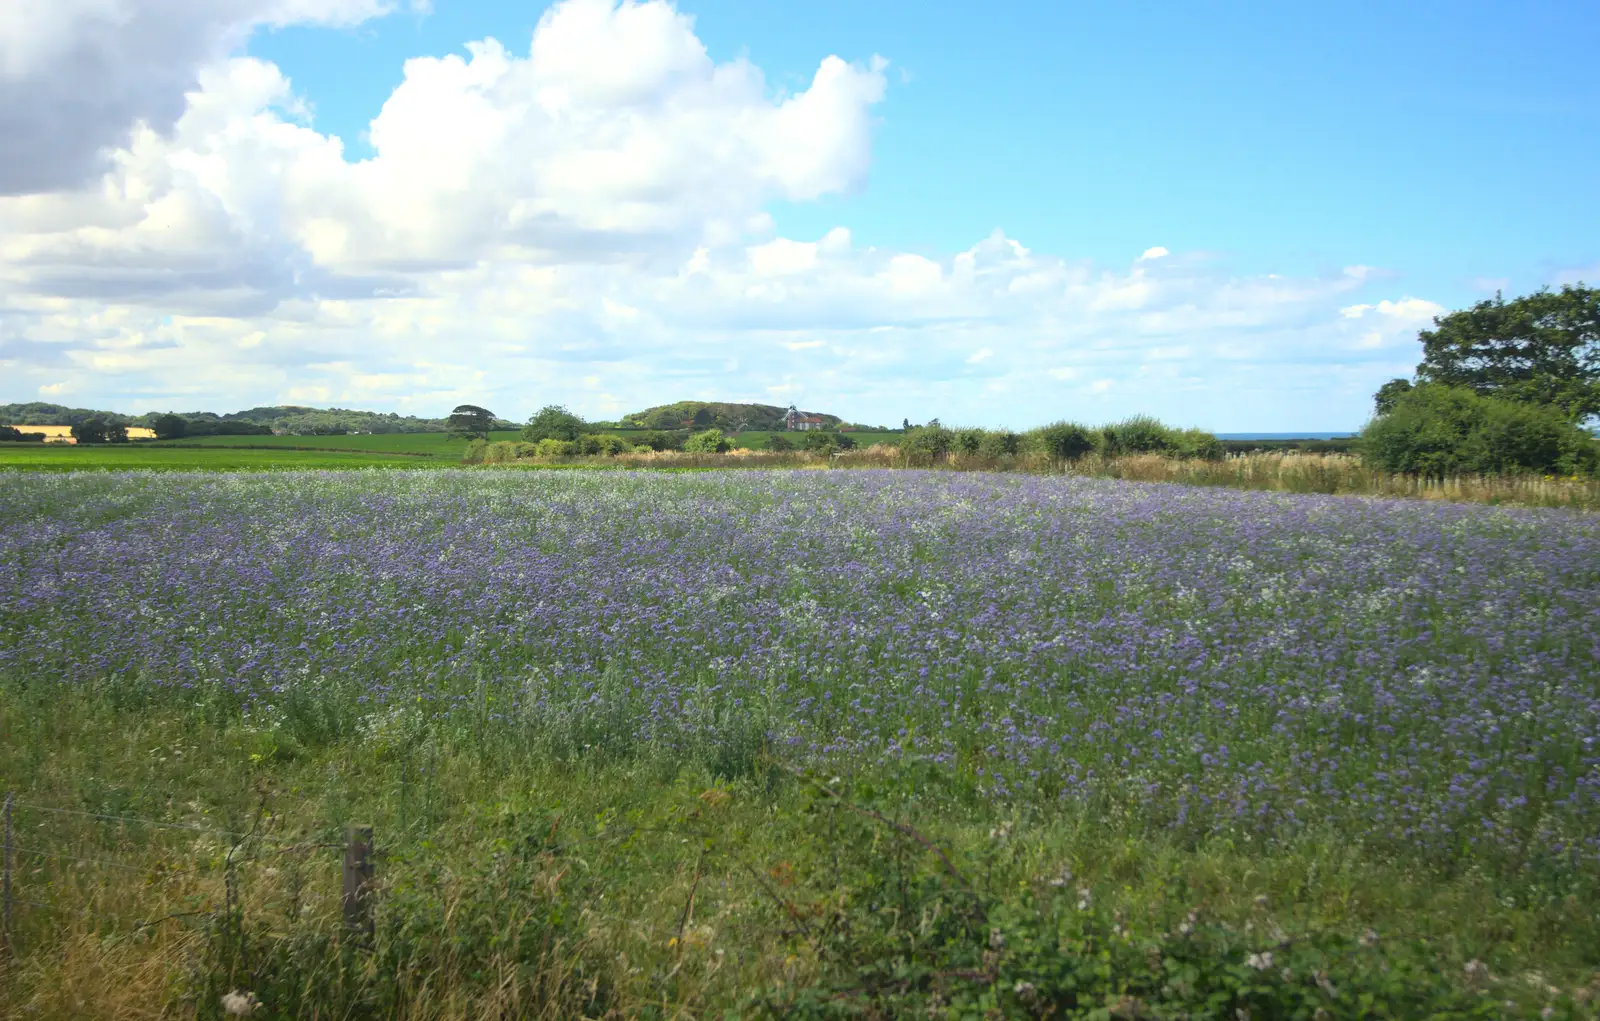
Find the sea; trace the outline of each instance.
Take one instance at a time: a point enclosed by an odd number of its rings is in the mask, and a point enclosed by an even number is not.
[[[1351,438],[1358,434],[1352,432],[1245,432],[1241,433],[1215,433],[1218,438],[1224,440],[1327,440]]]

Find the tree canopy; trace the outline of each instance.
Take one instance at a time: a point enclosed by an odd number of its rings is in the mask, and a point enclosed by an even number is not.
[[[1558,293],[1545,289],[1506,302],[1500,294],[1466,309],[1435,318],[1435,328],[1418,333],[1425,352],[1416,374],[1419,382],[1469,388],[1482,396],[1553,407],[1575,422],[1600,414],[1600,290],[1565,284]],[[1380,414],[1387,393],[1390,405],[1402,391],[1390,390],[1392,383],[1379,392]]]
[[[586,422],[560,405],[548,405],[532,415],[522,430],[522,439],[533,444],[546,439],[574,441],[589,430]]]
[[[495,421],[495,416],[491,411],[475,405],[463,404],[454,408],[447,420],[447,428],[451,435],[469,439],[480,439],[487,440]]]

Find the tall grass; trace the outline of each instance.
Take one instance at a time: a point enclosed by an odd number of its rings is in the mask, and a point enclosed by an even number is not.
[[[955,451],[938,458],[916,454],[887,443],[831,453],[734,450],[725,453],[639,452],[607,457],[538,458],[518,455],[515,443],[486,444],[474,464],[634,468],[787,468],[791,469],[916,468],[961,471],[1017,471],[1285,492],[1404,498],[1600,511],[1600,479],[1521,475],[1467,475],[1443,478],[1379,471],[1354,454],[1277,451],[1231,454],[1217,459],[1183,458],[1154,454],[1110,456],[1094,453],[1063,462],[1038,453],[991,455]]]

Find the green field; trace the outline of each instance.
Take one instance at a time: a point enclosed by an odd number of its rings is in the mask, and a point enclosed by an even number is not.
[[[419,468],[456,466],[460,455],[431,457],[358,450],[324,450],[256,449],[237,444],[209,444],[202,446],[175,446],[152,443],[84,446],[33,443],[29,444],[0,444],[0,470],[57,471],[119,470],[200,471],[243,471],[285,469],[344,469],[370,467]],[[236,437],[231,439],[275,439],[271,437]]]
[[[213,436],[154,442],[144,445],[157,447],[302,448],[333,451],[403,454],[458,460],[465,445],[464,441],[444,433],[398,433],[326,436]],[[503,430],[491,433],[492,441],[515,440],[521,437],[519,431]]]

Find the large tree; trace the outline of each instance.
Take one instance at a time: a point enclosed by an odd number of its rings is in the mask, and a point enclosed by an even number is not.
[[[1558,293],[1545,289],[1507,302],[1497,293],[1494,299],[1434,319],[1435,329],[1419,332],[1425,354],[1417,370],[1418,381],[1470,388],[1480,395],[1557,408],[1573,421],[1600,415],[1600,290],[1580,285],[1564,285]],[[1389,393],[1390,402],[1400,394]]]
[[[494,414],[485,408],[468,404],[455,407],[447,420],[447,428],[452,435],[468,439],[477,438],[487,440],[495,419]]]
[[[158,438],[163,440],[183,438],[188,434],[188,421],[178,414],[166,413],[154,417],[150,421],[150,426]]]
[[[562,405],[548,405],[532,415],[522,430],[523,441],[534,443],[547,439],[574,441],[589,430],[582,418],[570,412]]]

